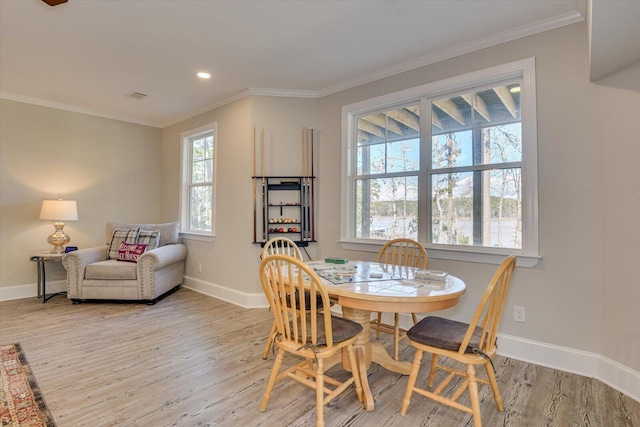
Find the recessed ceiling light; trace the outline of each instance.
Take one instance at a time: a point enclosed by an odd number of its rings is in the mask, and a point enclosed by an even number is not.
[[[197,75],[200,78],[205,79],[209,79],[211,77],[209,73],[203,72],[198,72]]]

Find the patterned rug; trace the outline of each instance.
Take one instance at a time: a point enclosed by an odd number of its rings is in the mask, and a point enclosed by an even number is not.
[[[20,345],[16,344],[0,345],[0,426],[5,427],[55,427],[55,423],[40,393],[39,389]]]

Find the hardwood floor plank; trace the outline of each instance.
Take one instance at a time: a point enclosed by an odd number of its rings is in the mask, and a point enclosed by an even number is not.
[[[59,296],[43,304],[37,298],[0,302],[0,344],[20,342],[58,427],[271,426],[306,426],[316,424],[315,392],[292,381],[277,383],[265,412],[259,412],[259,408],[274,358],[271,353],[266,361],[261,356],[272,321],[272,314],[267,309],[246,309],[185,289],[181,289],[153,306],[142,304],[86,303],[75,305]],[[598,381],[498,356],[495,363],[505,411],[498,412],[489,386],[480,387],[481,412],[484,426],[565,426],[640,427],[640,404]],[[391,426],[443,426],[474,425],[471,416],[414,394],[406,416],[399,415],[408,377],[389,372],[375,364],[367,373],[376,404],[375,412],[366,412],[351,389],[325,407],[325,422],[328,427]],[[412,361],[414,352],[405,339],[401,344],[400,357]],[[425,355],[418,381],[425,382],[431,355]],[[328,372],[339,379],[346,374],[337,365]],[[389,350],[392,346],[391,336],[382,335],[381,341]],[[289,355],[284,362],[291,364],[295,359]]]

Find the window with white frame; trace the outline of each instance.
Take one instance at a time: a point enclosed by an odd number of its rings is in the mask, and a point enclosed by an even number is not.
[[[530,59],[476,72],[343,107],[343,197],[341,235],[343,246],[354,249],[374,250],[385,240],[402,237],[416,239],[426,246],[432,257],[493,262],[508,252],[530,259],[522,264],[536,265],[538,256],[537,213],[537,150],[534,61]]]
[[[183,233],[208,236],[214,236],[216,161],[216,124],[213,123],[181,134],[182,146],[182,176],[181,199],[181,229]]]

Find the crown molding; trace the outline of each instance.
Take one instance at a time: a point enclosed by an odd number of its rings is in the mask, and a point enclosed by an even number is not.
[[[108,114],[98,111],[72,105],[34,98],[7,92],[0,92],[0,98],[13,101],[62,110],[77,113],[126,122],[147,126],[158,128],[162,127],[161,123],[147,121],[136,119],[130,117],[113,115]]]
[[[405,62],[334,85],[323,88],[317,91],[319,97],[323,97],[378,80],[429,65],[479,50],[539,33],[583,21],[585,17],[585,10],[580,10],[528,25],[465,43],[419,58]]]
[[[318,98],[318,92],[314,90],[299,90],[287,89],[265,88],[249,88],[250,95],[261,96],[283,97],[302,98],[311,98],[313,99]]]
[[[197,110],[184,116],[179,117],[174,119],[169,122],[163,123],[162,127],[165,128],[205,113],[231,103],[238,100],[245,98],[251,95],[250,90],[243,90],[243,91],[217,102],[213,104],[208,105]]]
[[[183,116],[162,125],[162,127],[167,127],[207,112],[221,107],[243,98],[251,96],[289,97],[296,98],[317,98],[317,92],[312,90],[275,89],[273,88],[253,88],[251,87],[234,95],[216,103],[207,106],[185,116]]]

